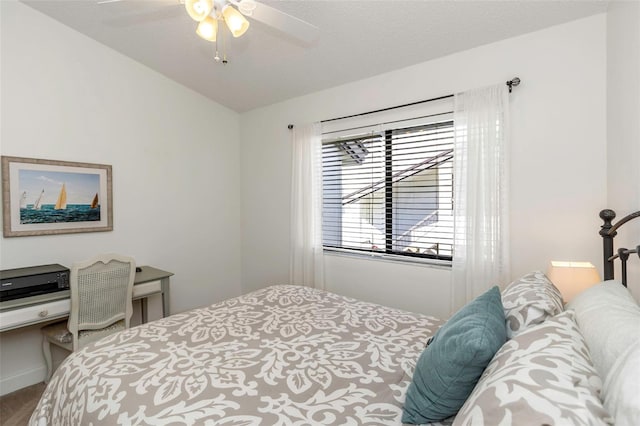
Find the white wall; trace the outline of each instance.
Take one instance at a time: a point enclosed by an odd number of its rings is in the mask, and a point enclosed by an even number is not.
[[[107,232],[35,237],[1,238],[1,269],[51,263],[69,264],[101,252],[118,252],[134,256],[140,265],[148,264],[176,273],[171,282],[171,311],[175,313],[237,295],[240,291],[239,115],[171,81],[157,73],[17,2],[1,1],[1,154],[5,155],[108,164],[113,166],[113,193],[114,231]],[[0,393],[5,393],[17,387],[41,381],[44,374],[39,328],[31,328],[0,334]]]
[[[617,212],[617,219],[640,209],[640,2],[615,2],[610,5],[607,17],[607,136],[608,148],[607,153],[608,187],[607,207]],[[635,248],[640,242],[640,218],[622,227],[615,241],[616,247]],[[629,259],[628,285],[637,300],[640,300],[640,262],[636,259]],[[620,277],[619,263],[616,263],[616,277]]]
[[[247,291],[273,284],[288,282],[289,248],[289,178],[291,157],[288,124],[299,124],[382,108],[502,82],[518,75],[523,83],[512,93],[511,207],[512,275],[517,276],[534,269],[545,270],[550,260],[585,260],[600,264],[599,211],[606,203],[606,168],[602,166],[606,152],[606,16],[602,14],[581,20],[492,44],[245,113],[241,116],[243,231],[242,251],[243,265],[243,290]],[[381,263],[327,255],[326,278],[328,289],[359,298],[446,318],[449,306],[449,270],[387,262]]]
[[[611,47],[614,37],[627,40],[629,29],[616,34],[610,27],[626,18],[624,10],[616,17],[600,15],[435,60],[238,115],[202,97],[19,3],[1,1],[1,154],[9,155],[112,164],[114,176],[114,232],[2,239],[0,243],[0,267],[5,268],[55,262],[67,264],[96,252],[117,251],[135,256],[138,261],[172,271],[172,313],[239,294],[241,258],[243,292],[288,281],[289,261],[289,180],[291,156],[287,123],[300,124],[409,102],[496,83],[518,76],[524,81],[511,95],[513,132],[511,175],[512,273],[514,277],[533,269],[545,269],[549,259],[588,260],[600,266],[599,209],[616,204],[611,183],[620,179],[611,173],[613,135],[605,124],[606,111],[624,98],[638,118],[638,106],[622,95],[606,95],[607,80],[611,86],[612,72],[622,73],[626,66],[624,48]],[[367,300],[443,317],[449,313],[449,270],[440,268],[328,256],[326,267],[328,289]],[[0,393],[41,380],[44,370],[37,327],[0,334]],[[615,162],[633,170],[633,158],[623,155]],[[609,187],[603,161],[609,136]],[[632,150],[635,138],[625,139],[622,149]],[[612,60],[611,51],[619,52],[619,59]]]

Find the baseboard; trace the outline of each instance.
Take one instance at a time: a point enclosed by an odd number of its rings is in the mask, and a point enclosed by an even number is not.
[[[0,396],[2,396],[23,388],[42,382],[44,380],[46,373],[46,366],[42,366],[37,368],[29,370],[25,370],[15,375],[8,377],[4,377],[0,379]]]

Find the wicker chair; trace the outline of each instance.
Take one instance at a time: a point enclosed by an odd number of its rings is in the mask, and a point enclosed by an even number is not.
[[[83,262],[74,263],[70,272],[70,283],[71,307],[68,321],[63,321],[42,327],[43,339],[43,350],[47,368],[46,384],[53,374],[51,350],[50,344],[54,344],[71,352],[75,351],[98,339],[121,330],[129,328],[132,314],[132,293],[136,267],[134,258],[113,254],[104,254]]]

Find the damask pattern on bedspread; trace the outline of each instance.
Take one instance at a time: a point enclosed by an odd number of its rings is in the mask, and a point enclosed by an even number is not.
[[[313,289],[295,286],[274,286],[204,308],[178,314],[115,334],[71,355],[57,370],[31,419],[31,425],[54,424],[66,425],[92,424],[145,424],[288,425],[329,424],[333,425],[400,424],[403,403],[415,364],[429,336],[433,335],[442,322],[434,318],[376,305]]]

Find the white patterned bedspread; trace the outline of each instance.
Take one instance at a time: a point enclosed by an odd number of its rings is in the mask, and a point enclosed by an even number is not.
[[[101,340],[69,356],[56,371],[31,418],[30,425],[319,425],[399,425],[405,396],[415,364],[428,339],[443,322],[437,319],[364,302],[311,288],[280,285],[257,291],[204,308],[193,310],[129,329]]]

